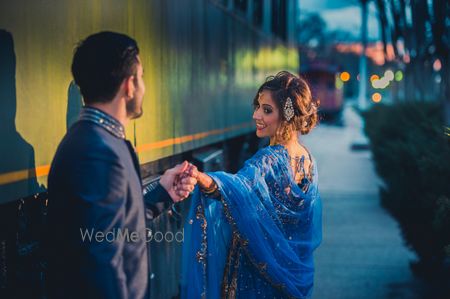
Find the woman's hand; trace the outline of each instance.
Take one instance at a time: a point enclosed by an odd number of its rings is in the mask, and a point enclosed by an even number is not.
[[[198,172],[198,174],[197,181],[200,188],[204,190],[207,189],[208,189],[212,186],[213,182],[212,178],[206,174],[202,172]]]

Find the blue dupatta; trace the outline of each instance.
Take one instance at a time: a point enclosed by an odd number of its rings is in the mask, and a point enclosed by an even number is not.
[[[282,145],[275,145],[261,149],[253,157],[246,161],[245,166],[235,175],[222,172],[208,173],[218,185],[221,197],[217,200],[206,197],[197,188],[193,195],[191,209],[185,224],[182,265],[181,290],[182,298],[252,298],[262,298],[258,293],[267,295],[271,298],[308,298],[312,292],[314,268],[312,251],[321,243],[321,203],[318,187],[318,176],[316,164],[313,159],[312,180],[303,189],[294,181],[288,152]]]

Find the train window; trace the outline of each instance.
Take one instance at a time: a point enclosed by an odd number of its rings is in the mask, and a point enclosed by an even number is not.
[[[287,16],[288,18],[287,11],[287,0],[273,0],[272,2],[271,0],[272,20],[272,25],[271,23],[272,33],[284,40],[287,40],[287,21],[288,23]]]
[[[262,26],[263,20],[263,0],[254,0],[253,3],[253,24],[256,26]]]
[[[247,10],[248,0],[233,0],[234,2],[234,7],[237,12],[246,13]]]

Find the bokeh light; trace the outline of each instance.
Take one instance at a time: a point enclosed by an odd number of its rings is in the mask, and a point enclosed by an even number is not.
[[[350,74],[347,72],[345,71],[340,74],[340,79],[344,82],[346,82],[350,80]]]
[[[395,76],[395,80],[398,82],[402,80],[403,78],[403,72],[401,70],[397,70],[399,71],[396,71]]]
[[[380,93],[374,93],[372,96],[372,101],[376,103],[377,103],[381,102],[382,97]]]
[[[409,54],[405,54],[403,57],[404,64],[405,63],[409,63],[410,62],[410,58]]]
[[[388,80],[390,81],[394,80],[394,74],[392,70],[388,70],[384,73],[384,77]]]
[[[433,67],[434,71],[439,72],[441,70],[442,66],[441,61],[438,59],[436,59],[433,64]]]
[[[383,89],[390,85],[390,81],[385,77],[380,78],[382,79],[374,80],[372,83],[372,87],[376,89]]]
[[[338,89],[342,89],[344,83],[343,82],[339,77],[336,77],[335,83],[335,87]]]

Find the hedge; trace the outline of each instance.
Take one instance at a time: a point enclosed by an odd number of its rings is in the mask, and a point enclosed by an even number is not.
[[[365,132],[369,139],[377,173],[383,179],[385,184],[380,191],[382,204],[399,222],[405,241],[417,254],[421,262],[430,265],[441,265],[450,254],[450,140],[448,128],[444,128],[439,105],[427,102],[419,103],[404,103],[391,106],[383,105],[377,105],[362,114],[365,120]]]

